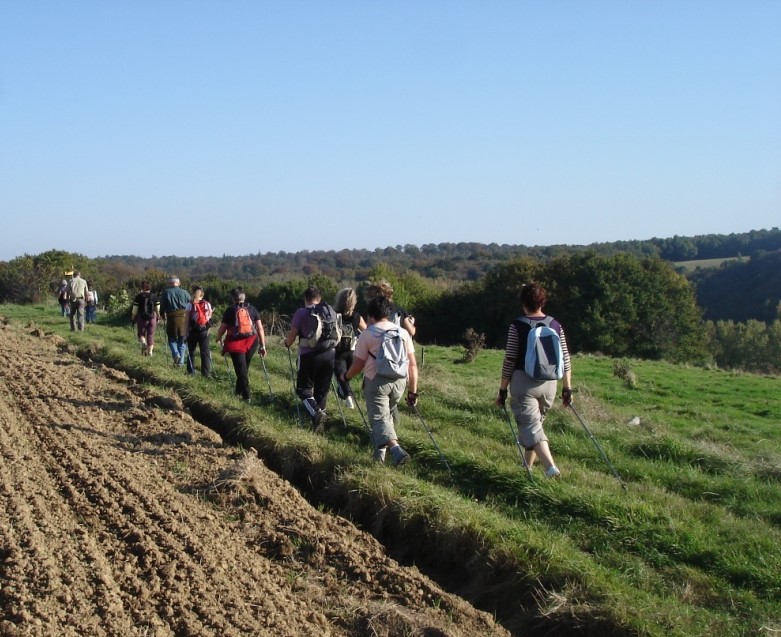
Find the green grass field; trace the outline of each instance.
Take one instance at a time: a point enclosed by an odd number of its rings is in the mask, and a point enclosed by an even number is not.
[[[130,329],[97,324],[82,334],[72,334],[54,306],[0,306],[0,313],[22,326],[29,322],[69,339],[82,356],[124,369],[133,376],[178,392],[194,413],[231,432],[241,445],[252,444],[272,467],[306,491],[312,501],[353,519],[380,539],[402,561],[413,562],[453,590],[489,611],[517,635],[781,635],[781,379],[641,361],[623,361],[637,381],[630,384],[615,375],[613,359],[580,355],[574,357],[575,406],[627,486],[624,490],[573,413],[559,406],[551,412],[545,425],[562,479],[545,480],[538,467],[531,481],[522,467],[504,413],[493,405],[503,352],[483,351],[472,364],[462,364],[460,348],[428,346],[421,351],[420,418],[405,411],[399,434],[414,461],[400,470],[372,465],[365,426],[358,411],[344,411],[346,425],[319,438],[297,424],[289,358],[278,337],[271,337],[267,364],[273,400],[262,367],[254,361],[251,376],[256,403],[248,407],[232,397],[232,376],[215,351],[216,379],[189,378],[171,366],[161,340],[154,359],[141,358]],[[447,470],[423,425],[430,430],[453,472]],[[342,421],[334,398],[328,408],[332,421]]]
[[[706,269],[711,268],[719,268],[723,263],[737,260],[745,262],[749,261],[751,257],[732,257],[730,258],[725,258],[703,259],[675,262],[673,263],[674,267],[683,269],[684,273],[687,274],[692,272],[698,268]]]

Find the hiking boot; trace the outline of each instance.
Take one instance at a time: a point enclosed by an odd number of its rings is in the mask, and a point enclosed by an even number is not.
[[[179,355],[177,353],[174,358],[174,366],[178,366],[177,367],[181,365],[181,359]]]
[[[561,474],[560,470],[554,465],[550,466],[545,472],[545,476],[548,478],[556,478],[560,476]]]
[[[348,409],[355,409],[355,404],[354,400],[352,396],[348,396],[346,400],[345,399],[345,403]]]
[[[375,462],[381,463],[385,463],[386,451],[386,447],[376,448],[373,453],[372,457]]]
[[[312,421],[312,431],[317,434],[324,434],[324,426],[326,418],[326,413],[324,410],[320,409],[315,415]]]
[[[397,446],[392,447],[390,451],[392,458],[393,462],[393,466],[401,466],[409,461],[409,454],[399,445],[395,445]]]

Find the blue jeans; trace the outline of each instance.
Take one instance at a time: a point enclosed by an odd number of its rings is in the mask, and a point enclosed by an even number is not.
[[[168,344],[175,362],[177,358],[179,359],[178,366],[184,366],[187,356],[187,345],[185,337],[181,336],[173,339],[169,337]]]

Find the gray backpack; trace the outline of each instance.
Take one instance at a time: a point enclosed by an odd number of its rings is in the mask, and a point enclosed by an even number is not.
[[[395,380],[407,377],[409,361],[404,340],[398,327],[385,330],[379,329],[370,325],[369,330],[372,334],[380,339],[380,344],[376,355],[370,354],[375,360],[376,372],[378,376]]]

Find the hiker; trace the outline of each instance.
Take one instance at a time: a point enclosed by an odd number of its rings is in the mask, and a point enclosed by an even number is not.
[[[68,284],[67,280],[63,279],[59,287],[57,292],[58,298],[58,302],[60,306],[61,310],[61,314],[63,317],[68,315],[69,304],[68,291]]]
[[[191,301],[190,293],[180,287],[180,281],[177,276],[171,275],[168,280],[168,286],[161,295],[160,309],[161,315],[165,323],[169,349],[172,355],[174,366],[183,368],[187,352],[187,335],[188,325],[187,306]]]
[[[561,361],[557,362],[562,370],[563,385],[562,400],[565,407],[572,403],[571,377],[571,362],[563,328],[553,317],[549,317],[542,311],[547,299],[546,289],[535,283],[523,286],[521,293],[522,316],[512,322],[508,331],[506,349],[501,372],[500,388],[495,402],[498,406],[505,407],[509,387],[511,398],[511,408],[517,424],[520,444],[525,448],[526,466],[531,469],[536,458],[540,458],[546,477],[553,478],[560,476],[560,471],[555,464],[543,427],[544,417],[556,398],[557,385],[556,377],[546,380],[535,380],[526,369],[528,336],[533,327],[547,321],[551,329],[559,336]]]
[[[379,295],[386,297],[390,301],[389,320],[405,329],[411,337],[415,337],[416,331],[415,318],[406,312],[403,308],[396,306],[393,302],[393,289],[389,282],[385,279],[381,279],[376,282],[369,284],[365,291],[365,295],[367,302]]]
[[[134,299],[131,311],[131,323],[136,326],[138,341],[141,347],[141,355],[146,356],[152,356],[154,348],[154,339],[157,323],[160,317],[160,304],[156,294],[151,291],[151,282],[145,279],[142,283],[142,290]]]
[[[216,342],[222,346],[223,355],[230,354],[236,377],[236,383],[234,393],[246,402],[250,402],[251,396],[248,373],[250,363],[255,353],[259,352],[263,358],[266,354],[266,342],[264,328],[257,309],[250,304],[246,302],[246,294],[240,286],[232,290],[231,295],[234,304],[226,309],[224,313],[216,335]]]
[[[209,325],[213,311],[211,304],[205,299],[203,289],[199,286],[194,286],[191,291],[192,301],[187,305],[188,321],[189,325],[187,338],[188,354],[187,368],[189,374],[195,374],[194,356],[196,348],[200,346],[201,372],[202,376],[209,378],[212,366],[209,338]]]
[[[335,299],[334,308],[341,315],[342,321],[342,336],[335,350],[334,373],[337,380],[337,393],[349,409],[355,409],[355,404],[349,384],[341,379],[352,364],[358,335],[367,328],[367,324],[361,315],[356,311],[357,295],[353,288],[348,287],[339,291]]]
[[[299,339],[298,355],[299,359],[296,393],[302,401],[312,421],[312,429],[317,433],[323,433],[325,424],[327,399],[332,376],[334,371],[335,348],[339,338],[336,334],[337,328],[337,315],[333,307],[322,301],[320,290],[316,287],[308,287],[304,294],[304,306],[296,311],[292,318],[290,330],[283,342],[289,349]],[[314,328],[320,324],[319,335]]]
[[[67,292],[70,303],[70,319],[71,331],[83,331],[85,327],[85,311],[87,291],[87,282],[81,276],[78,270],[73,272],[73,277],[69,282],[67,286]]]
[[[97,292],[92,281],[87,281],[86,306],[86,323],[95,323],[97,305],[99,301]]]
[[[409,333],[389,320],[391,301],[386,296],[376,295],[368,304],[369,327],[359,335],[356,346],[353,363],[342,379],[348,381],[362,371],[364,375],[363,388],[368,418],[371,425],[374,448],[373,457],[376,462],[385,462],[386,450],[390,453],[394,467],[406,463],[409,459],[409,455],[398,442],[397,428],[399,419],[397,407],[407,389],[406,402],[412,407],[417,406],[418,394],[418,372],[413,341]],[[378,368],[378,355],[384,340],[394,334],[402,343],[407,360],[406,375],[400,378],[391,378]]]

